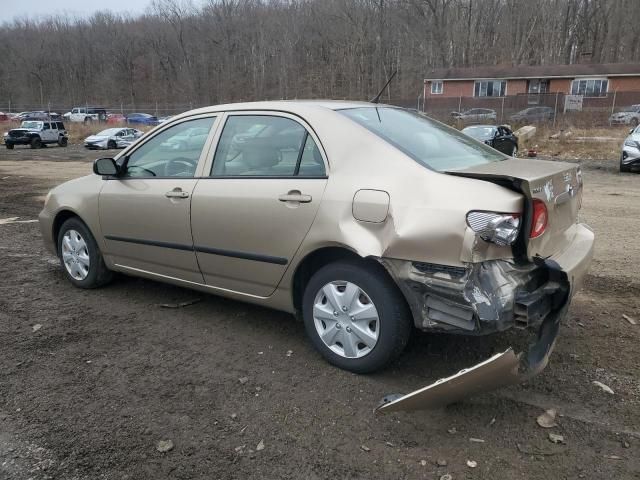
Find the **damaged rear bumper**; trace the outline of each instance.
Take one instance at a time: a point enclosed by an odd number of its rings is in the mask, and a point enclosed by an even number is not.
[[[519,265],[509,260],[494,260],[471,265],[462,269],[386,259],[380,260],[394,277],[408,301],[417,327],[429,331],[441,331],[472,335],[480,335],[515,327],[536,331],[536,336],[526,352],[517,354],[511,349],[473,367],[406,395],[391,395],[384,398],[377,411],[413,410],[436,407],[452,403],[472,394],[527,380],[544,369],[555,344],[561,320],[565,317],[573,294],[582,284],[593,255],[594,234],[586,225],[577,224],[573,239],[564,251],[547,259],[537,259],[532,264]]]

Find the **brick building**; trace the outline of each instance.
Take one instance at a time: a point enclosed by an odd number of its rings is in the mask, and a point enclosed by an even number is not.
[[[424,97],[426,101],[438,97],[500,97],[529,94],[528,95],[557,93],[576,95],[582,95],[587,98],[606,97],[608,93],[617,91],[624,92],[640,92],[640,64],[574,64],[568,65],[517,66],[484,66],[480,67],[435,69],[429,72],[424,81]]]

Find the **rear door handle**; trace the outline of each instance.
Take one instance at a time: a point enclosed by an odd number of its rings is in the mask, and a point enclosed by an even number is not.
[[[312,196],[303,194],[299,191],[293,190],[285,194],[278,196],[278,201],[285,202],[308,203],[312,202]]]
[[[184,191],[178,187],[174,189],[165,193],[166,198],[188,198],[189,196],[189,192]]]

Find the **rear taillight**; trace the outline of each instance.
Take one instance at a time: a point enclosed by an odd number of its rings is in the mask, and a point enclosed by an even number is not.
[[[538,199],[533,199],[533,212],[531,228],[530,234],[530,238],[536,238],[542,235],[545,231],[547,226],[548,220],[548,214],[546,206],[544,202]]]
[[[515,241],[518,234],[520,223],[520,215],[516,213],[504,213],[481,211],[472,211],[467,214],[467,223],[472,230],[481,238],[486,241],[502,246],[512,245]]]

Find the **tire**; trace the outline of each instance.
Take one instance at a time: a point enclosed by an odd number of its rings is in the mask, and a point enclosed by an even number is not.
[[[76,287],[88,289],[100,287],[110,282],[113,277],[113,273],[107,269],[100,251],[94,237],[84,223],[78,217],[72,217],[65,221],[59,230],[57,241],[57,249],[60,262],[66,277]],[[75,243],[64,244],[67,233]],[[81,242],[78,242],[77,234],[79,234]],[[65,261],[69,259],[69,267]]]
[[[6,144],[6,148],[10,150],[13,150],[14,149],[14,145],[12,144]]]
[[[58,145],[61,147],[67,147],[68,143],[68,139],[65,137],[60,137],[58,140]]]
[[[518,151],[518,147],[516,146],[514,146],[511,153],[511,157],[517,157]]]
[[[635,128],[636,127],[638,126],[639,122],[637,118],[633,117],[629,122],[631,126]]]
[[[88,124],[92,122],[92,118],[90,117],[85,117],[84,122],[86,124]]]
[[[302,302],[303,318],[307,334],[316,350],[330,363],[342,369],[361,374],[373,372],[386,366],[400,355],[408,342],[412,329],[413,321],[408,307],[403,296],[382,267],[358,261],[339,261],[323,267],[314,274],[306,286]],[[334,310],[328,298],[324,293],[328,287],[330,292],[338,292],[341,287],[345,289],[343,294],[348,295],[347,287],[353,292],[354,285],[359,293],[353,297],[353,309],[341,311],[346,305]],[[377,314],[376,320],[367,324],[351,322],[353,310],[363,311],[363,307],[373,304],[373,313],[370,307],[365,311],[370,319]],[[368,335],[377,336],[377,340],[366,345],[360,341],[362,335],[354,335],[355,325],[359,325],[361,334],[366,329]],[[356,339],[351,342],[351,355],[342,347],[341,340]],[[325,330],[328,339],[334,331],[331,347],[322,339],[320,332]],[[333,297],[335,303],[344,300],[339,297]],[[313,312],[321,312],[316,319]]]
[[[109,150],[118,148],[117,147],[117,145],[115,141],[111,140],[109,140],[107,144],[107,149]]]
[[[40,137],[33,137],[30,142],[30,146],[33,150],[34,149],[42,148],[42,144],[43,145],[41,140]]]

